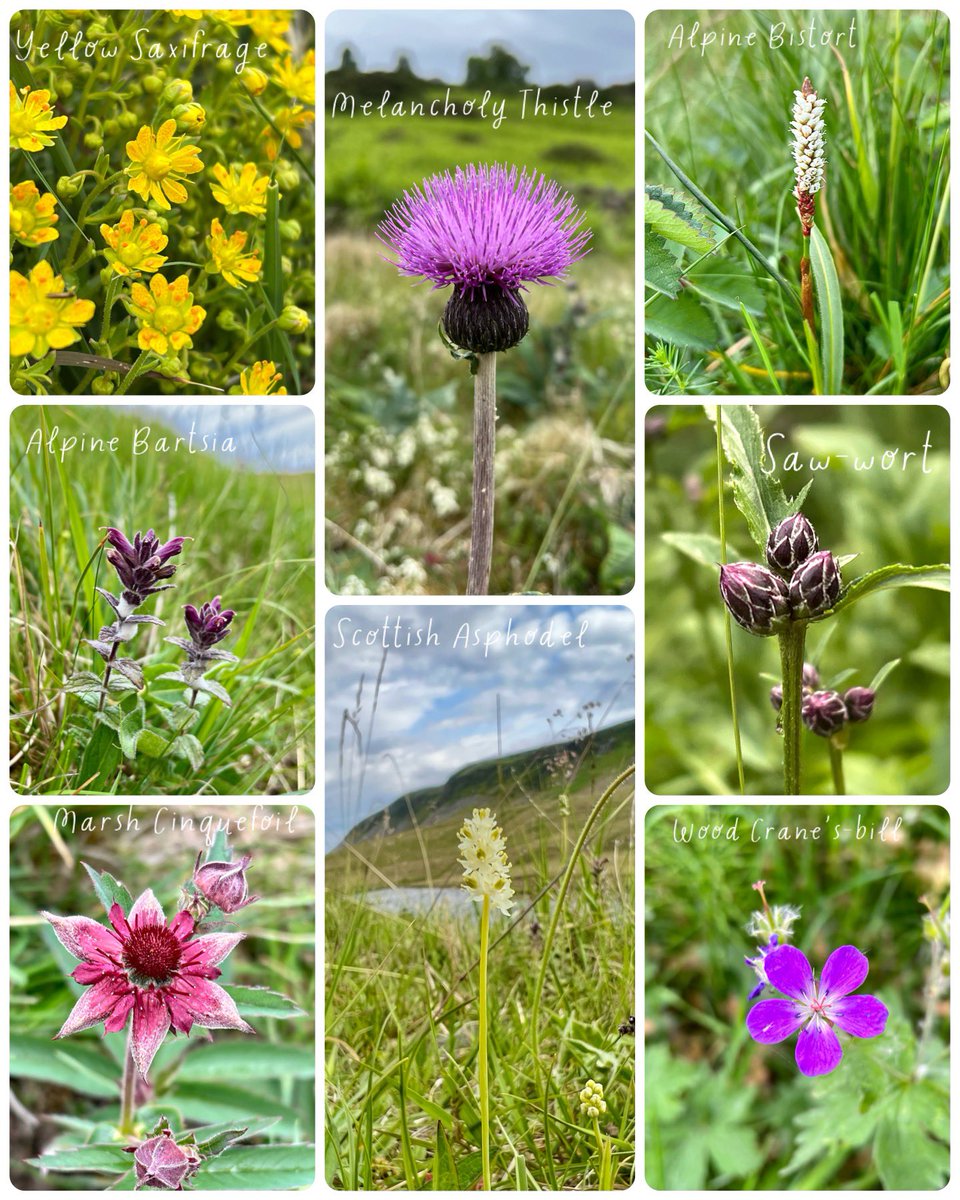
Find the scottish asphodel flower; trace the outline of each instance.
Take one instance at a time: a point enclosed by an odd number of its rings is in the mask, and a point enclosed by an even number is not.
[[[748,1012],[746,1020],[747,1029],[753,1039],[764,1044],[778,1043],[799,1031],[795,1054],[798,1069],[806,1076],[826,1075],[839,1065],[843,1052],[836,1030],[861,1038],[876,1037],[884,1032],[888,1015],[886,1006],[873,995],[850,995],[867,979],[868,959],[853,945],[843,945],[829,955],[818,982],[805,955],[795,947],[787,945],[778,947],[766,956],[764,964],[769,983],[789,999],[763,999]]]
[[[873,710],[876,694],[872,689],[864,687],[854,687],[847,690],[843,698],[847,710],[848,720],[852,723],[859,723],[868,720]]]
[[[502,829],[496,824],[496,818],[487,808],[475,809],[471,818],[466,818],[459,832],[460,863],[463,868],[462,888],[475,900],[481,901],[487,896],[504,915],[509,915],[514,893],[510,879],[511,865],[507,859]]]
[[[261,899],[258,895],[248,896],[248,886],[245,873],[253,858],[248,853],[236,862],[207,862],[201,866],[199,854],[196,862],[192,881],[196,889],[210,903],[226,914],[231,914]]]
[[[456,346],[480,354],[512,348],[526,335],[529,320],[522,294],[528,283],[545,284],[566,277],[569,266],[586,255],[590,232],[582,227],[584,218],[570,195],[541,175],[505,165],[472,165],[435,175],[410,189],[390,208],[376,235],[397,257],[390,260],[404,276],[431,278],[435,288],[454,286],[442,322],[449,338]]]
[[[820,551],[813,554],[797,567],[790,580],[789,596],[794,618],[801,619],[815,617],[832,608],[839,597],[841,586],[840,566],[835,556],[829,551]]]
[[[198,1170],[202,1160],[196,1145],[188,1143],[181,1145],[177,1143],[170,1128],[165,1128],[159,1134],[147,1139],[136,1146],[123,1148],[128,1152],[133,1153],[136,1178],[136,1189],[147,1188],[162,1190],[183,1190],[183,1185]]]
[[[769,534],[765,551],[768,564],[773,569],[789,575],[792,571],[818,550],[818,539],[813,526],[803,513],[799,512],[781,521]]]
[[[221,973],[218,965],[245,936],[241,933],[217,933],[194,937],[194,921],[190,914],[181,910],[168,923],[150,888],[139,896],[126,917],[118,902],[108,911],[112,930],[84,916],[61,917],[47,912],[42,913],[65,948],[82,963],[71,974],[86,989],[56,1036],[60,1039],[103,1022],[105,1033],[123,1030],[132,1011],[131,1053],[140,1075],[144,1078],[169,1029],[187,1034],[194,1025],[214,1029],[235,1029],[250,1033],[256,1032],[242,1019],[231,996],[214,981]]]
[[[822,114],[827,101],[818,95],[809,78],[805,77],[800,91],[794,91],[795,100],[792,125],[796,186],[794,194],[798,203],[798,211],[804,236],[810,236],[815,213],[815,194],[823,185],[825,173],[824,142],[824,124]]]
[[[788,589],[784,581],[767,568],[759,564],[748,562],[720,565],[719,587],[724,602],[734,619],[746,630],[759,636],[771,636],[785,627],[791,618],[791,613]]]
[[[848,712],[843,699],[836,691],[821,690],[804,697],[802,704],[802,719],[807,728],[813,733],[828,738],[839,732],[848,719]]]

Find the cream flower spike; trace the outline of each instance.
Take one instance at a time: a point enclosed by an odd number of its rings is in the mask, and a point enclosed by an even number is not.
[[[466,818],[459,834],[460,863],[464,870],[462,887],[474,899],[481,901],[485,895],[504,915],[509,915],[514,895],[510,880],[511,865],[507,859],[502,830],[488,809],[475,809],[472,818]]]

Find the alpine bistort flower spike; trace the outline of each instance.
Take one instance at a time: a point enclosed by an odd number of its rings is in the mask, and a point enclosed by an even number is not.
[[[566,278],[569,267],[588,253],[589,230],[582,228],[584,218],[571,196],[545,177],[509,165],[473,165],[437,174],[410,189],[392,206],[377,229],[377,237],[396,254],[391,261],[403,275],[433,280],[434,289],[453,286],[441,322],[447,340],[474,359],[475,405],[473,513],[467,594],[486,594],[489,584],[493,531],[495,424],[495,353],[516,346],[528,332],[529,318],[522,294],[528,284],[546,284]]]
[[[200,610],[189,604],[184,606],[184,617],[191,640],[173,636],[164,639],[187,652],[188,658],[175,672],[167,673],[157,678],[182,682],[191,688],[190,708],[194,706],[199,691],[211,693],[229,707],[231,703],[229,695],[221,685],[202,677],[219,662],[239,662],[238,657],[229,652],[214,648],[216,644],[226,637],[235,614],[234,610],[221,610],[221,596],[215,596],[212,600],[201,605]]]
[[[763,1044],[779,1043],[799,1030],[795,1053],[797,1066],[804,1076],[817,1076],[832,1072],[841,1062],[843,1051],[835,1029],[860,1038],[876,1037],[884,1032],[888,1016],[887,1007],[873,995],[851,995],[864,981],[868,973],[868,959],[855,946],[845,945],[833,951],[826,961],[820,980],[815,980],[813,970],[805,955],[796,947],[785,945],[776,948],[765,957],[764,966],[770,984],[790,999],[763,999],[747,1013],[746,1024],[751,1037]]]
[[[827,101],[818,95],[809,78],[805,77],[800,90],[794,92],[795,100],[791,128],[794,137],[793,146],[796,185],[794,195],[797,201],[797,210],[804,239],[810,237],[815,217],[815,194],[823,185],[825,174],[823,110]],[[805,239],[801,261],[801,302],[804,319],[814,330],[813,291],[809,257],[806,252],[807,243]]]

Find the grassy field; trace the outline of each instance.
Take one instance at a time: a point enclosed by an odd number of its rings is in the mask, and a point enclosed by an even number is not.
[[[225,467],[209,454],[153,453],[132,457],[129,448],[137,418],[101,408],[20,409],[11,418],[12,483],[11,662],[13,785],[19,792],[272,794],[307,790],[313,781],[314,615],[314,480],[312,474],[278,476]],[[115,588],[115,572],[102,556],[103,528],[113,523],[128,534],[154,526],[161,536],[189,535],[171,591],[152,597],[145,610],[164,618],[168,628],[148,626],[133,645],[147,677],[146,703],[128,693],[115,707],[126,716],[139,712],[155,736],[143,739],[135,759],[122,755],[115,728],[101,725],[79,696],[62,691],[65,680],[77,669],[103,666],[83,641],[108,620],[109,609],[93,588]],[[233,697],[232,709],[213,698],[192,730],[202,750],[200,758],[175,757],[164,721],[183,689],[154,681],[183,657],[161,638],[183,635],[182,604],[205,602],[218,593],[238,613],[227,645],[242,661],[222,666],[216,676]],[[43,428],[48,436],[56,424],[61,436],[116,435],[127,452],[86,454],[80,462],[24,450],[34,429]]]

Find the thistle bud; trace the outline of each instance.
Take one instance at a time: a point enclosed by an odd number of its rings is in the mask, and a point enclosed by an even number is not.
[[[803,619],[820,615],[833,607],[839,597],[841,586],[840,566],[834,555],[828,551],[821,551],[812,555],[795,570],[790,582],[789,596],[794,618]]]
[[[766,546],[766,559],[771,568],[789,574],[802,563],[818,550],[818,541],[816,533],[810,521],[800,512],[784,519],[770,532]]]
[[[477,353],[486,353],[506,350],[518,345],[529,329],[529,317],[527,308],[519,290],[491,286],[484,295],[461,288],[455,288],[444,310],[443,325],[449,339],[458,347]]]
[[[759,636],[770,636],[780,631],[790,621],[790,605],[788,589],[783,580],[761,565],[748,562],[721,565],[719,585],[724,602],[734,619],[746,630]]]
[[[812,691],[818,688],[820,681],[819,674],[816,667],[812,664],[804,662],[803,666],[802,675],[802,686]]]
[[[848,718],[851,723],[857,723],[865,721],[869,718],[872,712],[876,694],[872,689],[864,687],[854,687],[847,690],[844,696],[844,702],[847,708]]]
[[[226,914],[231,914],[259,899],[259,895],[249,896],[245,872],[252,860],[250,855],[245,855],[236,862],[210,862],[200,865],[199,854],[193,876],[194,885],[207,901],[221,909]]]
[[[783,693],[782,686],[778,685],[774,685],[770,691],[770,701],[774,711],[778,713],[781,711],[783,700]]]
[[[802,719],[807,728],[816,735],[829,738],[840,731],[848,718],[847,708],[842,697],[836,691],[817,691],[804,698],[802,706]]]

